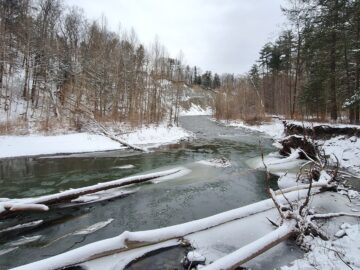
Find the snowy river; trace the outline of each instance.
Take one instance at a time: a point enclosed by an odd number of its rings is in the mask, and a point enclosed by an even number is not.
[[[54,207],[47,213],[22,214],[0,222],[0,269],[5,269],[45,258],[99,240],[115,236],[126,230],[136,231],[167,226],[205,217],[255,202],[267,197],[264,188],[264,173],[250,168],[245,162],[251,158],[259,156],[259,140],[261,140],[265,152],[274,151],[270,139],[259,133],[220,125],[212,121],[206,116],[190,116],[181,118],[181,126],[195,134],[197,139],[163,147],[149,153],[140,153],[129,151],[120,151],[62,156],[21,158],[0,160],[0,197],[15,198],[38,196],[116,179],[130,175],[180,166],[187,168],[190,172],[185,176],[156,184],[146,184],[128,189],[134,193],[124,197],[80,206]],[[159,269],[159,265],[163,265],[164,269],[180,269],[179,257],[183,256],[179,247],[164,251],[166,256],[153,255],[132,265],[130,269]],[[279,266],[284,253],[266,260],[262,266],[257,265],[252,269],[272,269]],[[222,157],[231,161],[231,166],[225,168],[210,166],[200,162]],[[100,222],[109,222],[92,233],[73,233]],[[38,225],[5,232],[4,228],[42,220]],[[294,254],[287,254],[290,260],[300,253],[291,245]]]

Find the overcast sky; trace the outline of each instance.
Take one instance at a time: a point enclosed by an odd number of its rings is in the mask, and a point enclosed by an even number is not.
[[[228,72],[237,74],[247,72],[251,66],[258,57],[258,53],[263,44],[274,39],[285,21],[280,9],[280,5],[284,4],[284,0],[101,0],[64,0],[69,5],[76,5],[84,9],[87,18],[99,19],[103,13],[107,17],[109,26],[112,30],[118,31],[120,23],[123,28],[129,29],[133,27],[141,42],[147,45],[154,41],[156,34],[167,49],[172,57],[176,57],[182,49],[187,64],[200,66],[203,71],[208,70],[220,73]]]

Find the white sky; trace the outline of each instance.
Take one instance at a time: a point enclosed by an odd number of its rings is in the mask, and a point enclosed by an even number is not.
[[[111,30],[118,31],[120,23],[123,28],[129,29],[133,27],[141,42],[147,45],[154,41],[156,34],[159,38],[161,43],[165,46],[172,57],[176,57],[181,49],[185,56],[185,62],[190,65],[198,65],[203,71],[208,70],[220,73],[228,72],[237,74],[247,72],[258,57],[258,52],[265,43],[274,39],[285,21],[280,9],[280,4],[284,5],[286,0],[100,0],[64,0],[69,5],[75,5],[84,9],[86,18],[99,19],[102,14],[106,16]]]

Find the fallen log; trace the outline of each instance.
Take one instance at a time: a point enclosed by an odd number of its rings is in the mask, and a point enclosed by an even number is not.
[[[5,216],[16,211],[31,211],[35,210],[40,211],[48,211],[48,206],[57,203],[70,201],[84,195],[90,194],[105,190],[136,184],[147,182],[158,178],[175,174],[181,171],[181,167],[169,170],[153,173],[143,175],[133,176],[128,177],[112,181],[101,183],[94,185],[80,188],[76,189],[72,189],[58,193],[49,195],[42,196],[34,198],[15,199],[11,199],[6,201],[0,202],[0,218]]]
[[[94,124],[98,126],[101,131],[101,133],[112,140],[121,144],[136,151],[147,152],[148,152],[147,150],[136,146],[129,143],[112,135],[103,125],[98,122],[93,118],[90,118],[90,119]]]
[[[107,129],[94,118],[94,114],[93,113],[90,109],[80,103],[80,104],[76,104],[77,109],[75,110],[68,108],[67,109],[76,114],[81,113],[82,117],[83,116],[95,125],[97,126],[101,133],[112,140],[117,142],[123,145],[136,151],[147,152],[147,150],[136,146],[116,137],[110,133]],[[72,100],[71,98],[67,98],[67,103],[71,102],[75,103],[77,101]],[[82,105],[83,109],[77,108],[80,106],[78,105]]]
[[[268,250],[287,239],[291,236],[297,231],[296,226],[296,222],[293,220],[289,220],[291,221],[286,222],[275,230],[269,233],[257,240],[229,254],[202,268],[202,269],[207,270],[222,270],[235,269],[240,266],[261,254]]]
[[[126,231],[116,237],[107,239],[90,244],[40,261],[35,262],[15,268],[17,270],[27,270],[34,269],[41,270],[60,269],[64,267],[76,265],[87,261],[145,246],[151,245],[173,239],[180,239],[190,234],[208,229],[216,226],[252,215],[274,208],[273,199],[267,199],[256,203],[236,209],[228,211],[209,217],[185,223],[163,228],[145,231],[133,232]],[[293,192],[286,193],[286,198],[282,195],[276,196],[279,203],[286,205],[288,201],[296,201],[300,199],[304,199],[307,195],[307,190],[302,190]]]

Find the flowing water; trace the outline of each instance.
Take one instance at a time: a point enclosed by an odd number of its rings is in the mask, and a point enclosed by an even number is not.
[[[215,123],[205,116],[181,117],[181,126],[195,134],[197,139],[159,148],[149,153],[140,153],[129,151],[113,151],[101,153],[90,153],[64,156],[20,158],[0,160],[0,197],[15,198],[38,196],[116,179],[130,175],[182,166],[190,170],[188,175],[156,184],[144,184],[137,188],[136,192],[124,197],[82,206],[63,207],[53,207],[48,213],[22,214],[0,221],[0,253],[9,252],[0,256],[0,269],[5,269],[49,257],[92,242],[115,236],[126,230],[144,230],[177,224],[208,216],[255,202],[266,198],[264,187],[264,173],[250,168],[245,164],[248,159],[259,156],[259,140],[261,140],[265,152],[273,151],[270,139],[259,133],[228,127]],[[230,160],[232,166],[225,168],[206,166],[197,161],[221,157]],[[110,224],[90,234],[72,234],[77,231],[112,218],[113,220]],[[2,233],[1,230],[12,225],[21,224],[39,220],[44,220],[40,225]],[[29,240],[22,244],[13,244],[19,240]],[[134,165],[129,167],[120,168],[126,165]]]

